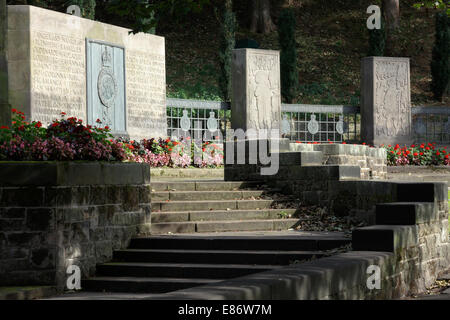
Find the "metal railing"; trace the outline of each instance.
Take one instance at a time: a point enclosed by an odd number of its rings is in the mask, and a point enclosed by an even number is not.
[[[360,106],[332,105],[283,104],[281,109],[282,113],[281,132],[283,136],[293,141],[326,143],[331,142],[339,143],[344,141],[349,142],[361,142],[361,123]],[[231,126],[231,107],[229,103],[217,101],[212,101],[177,99],[167,99],[167,113],[168,135],[180,137],[188,135],[193,138],[200,138],[204,141],[210,141],[223,142],[222,138],[227,136],[226,132]],[[448,144],[450,140],[450,107],[434,107],[414,106],[412,110],[412,129],[415,140]]]
[[[223,142],[223,139],[226,135],[226,130],[231,118],[230,104],[225,102],[215,101],[190,100],[182,99],[167,99],[167,114],[168,136],[173,137],[183,137],[190,136],[191,138],[200,139],[203,141],[210,141]]]
[[[433,107],[417,106],[412,108],[412,124],[414,139],[418,142],[433,142],[446,144],[450,143],[450,107],[446,106],[440,107]]]
[[[318,105],[282,104],[282,120],[281,129],[283,136],[292,140],[304,142],[317,142],[321,143],[326,142],[360,141],[360,108],[355,106],[333,105]]]

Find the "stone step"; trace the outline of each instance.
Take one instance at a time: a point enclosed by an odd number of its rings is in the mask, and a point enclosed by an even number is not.
[[[274,206],[286,204],[290,201],[286,200],[218,200],[213,200],[209,201],[156,201],[152,203],[152,212],[168,212],[191,211],[223,210],[245,210],[268,209]]]
[[[427,223],[438,220],[438,212],[435,207],[434,203],[403,202],[401,203],[391,203],[377,204],[376,209],[376,225],[413,225]]]
[[[235,210],[227,211],[223,210],[203,211],[179,212],[156,212],[151,214],[151,223],[162,223],[183,222],[196,221],[200,222],[205,221],[221,221],[244,220],[264,220],[277,219],[294,215],[299,209],[262,209],[258,210]]]
[[[361,180],[361,168],[358,166],[336,165],[317,165],[305,166],[305,167],[297,165],[279,165],[275,174],[263,176],[261,170],[263,166],[251,165],[225,165],[225,179],[229,181],[238,181],[242,180],[253,181],[259,181],[264,178],[266,181],[301,180],[307,180],[312,179],[333,181],[348,180]]]
[[[124,277],[95,277],[93,278],[82,280],[82,286],[84,291],[105,292],[118,292],[147,293],[164,293],[204,285],[222,281],[220,280],[205,279],[163,278],[154,278]]]
[[[418,182],[410,183],[407,182],[403,183],[397,183],[397,197],[396,201],[401,202],[435,202],[435,188],[439,188],[438,184],[430,183],[416,183]],[[446,186],[443,183],[442,186]],[[439,194],[439,192],[436,193]]]
[[[323,153],[319,151],[309,151],[305,152],[286,152],[278,153],[278,161],[279,165],[284,166],[321,166],[323,163]],[[266,166],[267,162],[262,164],[260,157],[258,157],[258,154],[253,152],[254,153],[246,153],[243,159],[239,158],[239,154],[235,153],[234,158],[234,164],[240,164],[243,160],[245,164],[251,164],[261,166]],[[270,159],[275,160],[275,156],[276,155],[272,154],[268,156],[273,158]]]
[[[257,220],[235,221],[219,221],[197,222],[185,222],[163,223],[151,223],[151,231],[152,235],[163,234],[191,233],[224,232],[251,231],[275,231],[288,230],[295,227],[299,223],[299,219],[277,219],[273,220]]]
[[[236,200],[256,198],[264,196],[269,197],[276,193],[280,193],[282,191],[278,189],[274,189],[270,190],[249,190],[241,191],[243,190],[229,191],[167,191],[151,192],[151,198],[152,202],[163,201],[167,200],[176,201],[189,201],[212,200]]]
[[[153,249],[216,250],[264,250],[262,251],[273,250],[296,251],[300,250],[313,251],[329,250],[341,247],[351,243],[351,239],[347,238],[342,234],[326,233],[328,234],[312,234],[300,232],[296,232],[291,235],[287,234],[279,235],[271,235],[271,233],[257,234],[252,233],[243,235],[230,234],[220,235],[188,235],[166,236],[154,236],[143,238],[135,238],[131,240],[130,249]]]
[[[261,182],[255,181],[250,182],[236,181],[231,182],[229,181],[219,181],[194,181],[172,182],[151,182],[151,187],[154,192],[161,191],[226,191],[230,191],[248,189],[258,189],[265,185]]]
[[[103,277],[146,277],[169,278],[186,278],[190,279],[194,278],[205,279],[226,279],[235,278],[255,273],[257,273],[279,268],[279,266],[261,265],[243,265],[221,264],[200,264],[178,263],[108,263],[97,266],[97,275]]]
[[[320,258],[325,254],[321,251],[262,251],[240,250],[181,250],[167,249],[163,250],[153,249],[130,249],[126,250],[120,250],[114,251],[114,261],[119,262],[141,262],[164,263],[191,263],[200,264],[204,263],[209,264],[231,264],[250,265],[254,264],[263,265],[288,265],[298,261],[302,261],[314,258]]]
[[[400,248],[407,248],[418,245],[418,230],[417,226],[403,226],[381,225],[369,226],[371,227],[360,228],[353,231],[352,236],[352,246],[354,251],[370,251],[391,252],[395,252]]]

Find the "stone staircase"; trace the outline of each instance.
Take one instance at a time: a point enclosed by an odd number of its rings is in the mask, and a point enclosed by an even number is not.
[[[154,236],[147,238],[132,239],[129,249],[115,251],[113,262],[97,266],[97,276],[81,282],[84,291],[110,292],[157,293],[164,293],[217,282],[274,269],[297,262],[322,257],[329,250],[349,244],[350,240],[341,234],[331,234],[325,235],[295,232],[281,234],[274,233],[244,234],[236,234],[232,233],[222,234],[187,235],[167,236]]]
[[[296,213],[299,200],[287,195],[282,194],[280,190],[258,182],[238,182],[204,181],[202,182],[160,182],[152,183],[152,220],[151,231],[152,235],[164,234],[219,232],[242,231],[274,231],[287,230],[296,226],[298,219],[290,219]]]

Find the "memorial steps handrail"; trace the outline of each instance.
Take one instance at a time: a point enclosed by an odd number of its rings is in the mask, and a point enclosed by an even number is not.
[[[191,99],[183,99],[167,98],[166,101],[166,107],[186,108],[195,109],[218,110],[230,110],[230,104],[226,102],[220,101],[195,100]]]
[[[300,104],[282,104],[282,112],[288,112],[311,113],[324,113],[347,114],[353,114],[360,113],[360,106],[338,105],[322,105]]]
[[[412,113],[413,115],[422,114],[437,114],[446,115],[450,116],[450,106],[413,106],[412,109]]]

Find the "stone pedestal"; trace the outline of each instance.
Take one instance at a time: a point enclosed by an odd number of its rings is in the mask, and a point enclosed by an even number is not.
[[[362,60],[361,122],[361,137],[364,142],[377,146],[383,144],[407,144],[411,142],[411,104],[410,81],[410,65],[409,58],[375,57],[367,57]]]
[[[259,130],[264,129],[280,129],[281,117],[280,65],[280,56],[278,51],[251,49],[238,49],[233,51],[232,76],[233,95],[232,102],[232,128],[246,131],[249,129]]]
[[[10,125],[11,118],[11,114],[10,107],[8,101],[8,77],[7,54],[7,9],[6,0],[0,0],[0,125]]]

